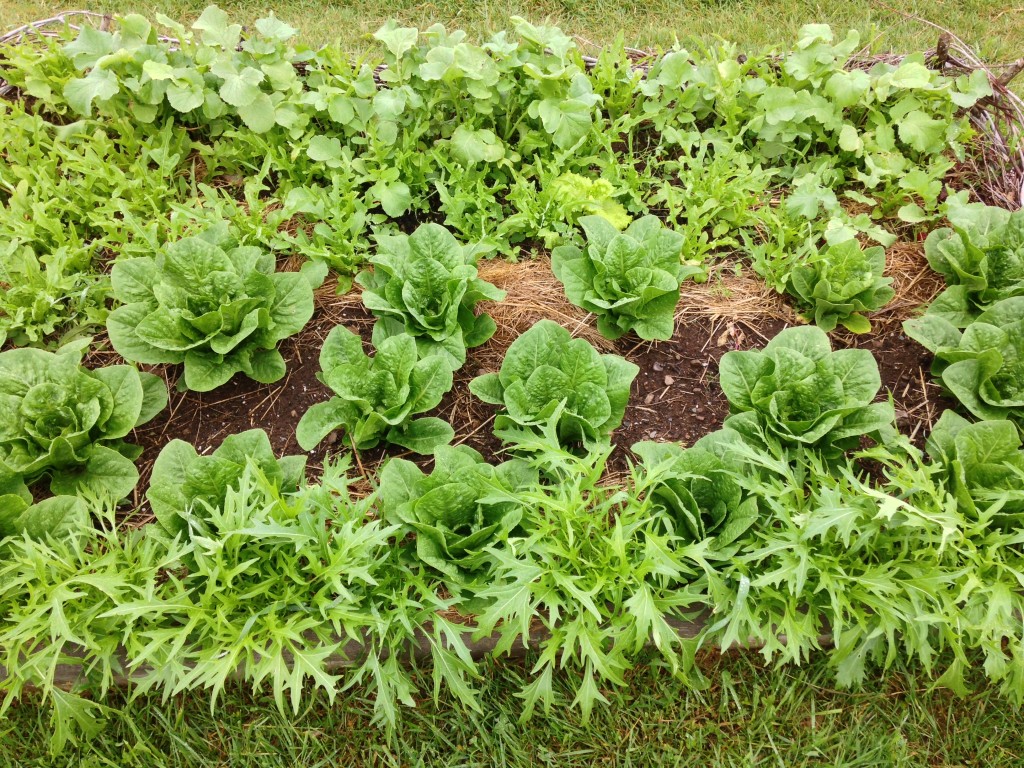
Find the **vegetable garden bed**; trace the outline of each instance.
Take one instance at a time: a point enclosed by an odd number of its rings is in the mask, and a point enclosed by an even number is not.
[[[1006,85],[1021,66],[990,71],[950,35],[929,55],[864,58],[854,34],[837,42],[828,27],[807,26],[789,54],[741,55],[731,46],[640,57],[620,46],[587,58],[559,31],[523,23],[479,47],[436,26],[422,33],[389,23],[376,34],[383,61],[350,63],[339,50],[295,48],[291,28],[271,16],[247,33],[212,7],[188,30],[160,17],[166,36],[138,15],[71,27],[68,16],[13,31],[0,49],[4,169],[0,170],[0,395],[0,646],[5,709],[28,687],[42,688],[54,703],[56,748],[103,712],[94,697],[118,681],[169,695],[200,686],[217,694],[229,680],[271,685],[282,708],[313,690],[365,685],[386,725],[415,693],[402,660],[431,663],[436,684],[475,708],[475,659],[529,647],[540,653],[523,710],[552,706],[551,670],[570,664],[582,673],[575,703],[586,715],[650,644],[673,672],[701,685],[697,651],[750,643],[781,663],[798,662],[830,643],[839,683],[853,684],[905,654],[954,690],[977,659],[1012,701],[1024,698],[1022,600],[1024,259],[1020,147],[1021,103]]]

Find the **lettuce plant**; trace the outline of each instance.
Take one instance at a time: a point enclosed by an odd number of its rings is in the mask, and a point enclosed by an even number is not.
[[[953,493],[964,515],[972,519],[990,515],[1003,527],[1019,527],[1024,519],[1024,452],[1020,435],[1014,425],[1006,420],[971,423],[951,410],[946,410],[936,423],[927,441],[927,451],[934,465],[940,467],[948,489]]]
[[[856,447],[861,436],[869,436],[882,442],[894,433],[894,409],[891,401],[873,402],[882,384],[876,362],[869,351],[856,349],[832,350],[827,334],[815,326],[788,328],[778,334],[760,351],[731,351],[722,356],[720,367],[720,384],[729,401],[731,414],[724,424],[757,443],[772,440],[786,446],[812,446],[827,454],[834,455]]]
[[[1024,428],[1024,296],[1005,299],[991,306],[962,331],[941,315],[926,313],[923,317],[906,321],[903,326],[906,333],[935,354],[931,372],[941,378],[942,384],[978,419],[1011,419]]]
[[[247,467],[252,466],[268,482],[275,485],[282,493],[294,492],[303,480],[306,456],[298,455],[277,458],[266,433],[258,428],[226,437],[219,447],[209,455],[199,455],[190,443],[174,439],[162,449],[154,464],[147,497],[153,513],[162,529],[172,535],[189,531],[191,521],[201,518],[206,510],[220,507],[229,489],[236,488]]]
[[[263,383],[275,382],[285,375],[285,362],[276,345],[282,340],[299,332],[313,315],[313,286],[324,276],[313,267],[301,273],[274,273],[274,256],[256,247],[237,247],[227,234],[226,225],[169,244],[153,257],[140,257],[114,263],[111,278],[115,297],[124,304],[108,316],[107,329],[114,348],[127,360],[143,363],[184,363],[184,388],[207,392],[227,382],[237,372]]]
[[[378,318],[373,334],[373,344],[379,348],[386,338],[403,333],[414,336],[422,357],[439,352],[447,356],[456,370],[465,362],[466,350],[484,343],[496,331],[493,319],[486,314],[474,315],[474,307],[480,300],[501,301],[506,293],[478,277],[476,265],[477,251],[473,246],[462,246],[449,231],[440,225],[427,223],[419,226],[412,235],[380,236],[378,252],[370,260],[374,270],[361,272],[356,279],[363,287],[362,301]]]
[[[80,365],[86,341],[64,346],[56,353],[24,348],[0,353],[0,500],[13,493],[29,505],[33,499],[27,486],[48,475],[50,491],[59,495],[76,495],[83,491],[117,501],[129,494],[139,479],[134,463],[142,448],[126,443],[123,438],[159,413],[168,402],[164,380],[124,364],[89,370]]]
[[[553,249],[551,260],[552,271],[565,287],[566,295],[572,303],[597,315],[597,329],[607,338],[616,339],[632,330],[642,339],[670,339],[674,330],[674,312],[679,299],[679,285],[686,277],[704,274],[701,268],[679,262],[685,237],[664,227],[657,217],[649,215],[635,221],[622,233],[603,216],[585,216],[579,220],[588,238],[585,251],[573,245],[564,245]]]
[[[331,330],[323,345],[320,356],[321,373],[317,376],[336,394],[329,401],[315,404],[304,413],[297,426],[296,438],[303,450],[311,450],[335,429],[344,428],[349,442],[357,450],[373,448],[383,440],[419,453],[431,453],[437,446],[449,443],[454,436],[451,425],[435,417],[412,419],[413,415],[428,411],[437,406],[453,384],[452,370],[446,356],[432,355],[419,360],[415,338],[404,333],[383,340],[373,358],[363,352],[361,338],[341,325]]]
[[[645,441],[633,445],[631,449],[640,459],[647,495],[655,507],[666,513],[673,523],[673,533],[685,542],[701,542],[713,536],[718,549],[738,539],[758,518],[757,498],[746,494],[737,477],[745,468],[735,451],[735,443],[743,440],[735,431],[724,429],[706,436],[686,449],[677,444]]]
[[[82,498],[68,495],[54,496],[33,504],[16,494],[0,495],[0,543],[11,537],[26,535],[34,539],[59,538],[76,535],[91,523],[88,508]]]
[[[499,231],[514,241],[525,238],[538,239],[549,249],[561,242],[574,237],[574,230],[581,217],[589,215],[601,215],[620,231],[629,225],[631,218],[623,205],[616,200],[616,188],[605,178],[588,178],[572,172],[566,172],[554,177],[541,168],[540,189],[525,175],[518,178],[509,193],[509,199],[516,211],[500,225]]]
[[[964,204],[953,198],[946,213],[952,227],[933,230],[925,240],[925,253],[931,267],[945,278],[948,288],[929,306],[928,313],[940,316],[958,328],[965,328],[980,314],[1002,299],[1024,295],[1024,213],[978,203]]]
[[[854,333],[868,333],[871,329],[870,321],[861,313],[874,311],[883,307],[893,298],[892,279],[883,276],[886,262],[884,248],[879,246],[863,249],[857,240],[849,239],[832,245],[808,262],[796,267],[790,274],[787,292],[796,297],[808,310],[809,316],[819,328],[831,332],[839,323]]]
[[[637,366],[616,355],[600,354],[584,339],[572,339],[568,331],[550,320],[541,320],[509,346],[499,372],[486,374],[473,379],[469,385],[471,392],[483,401],[504,407],[495,420],[495,433],[507,440],[515,440],[516,433],[523,429],[537,433],[557,413],[557,435],[563,445],[609,440],[612,431],[622,422],[632,381],[640,370]]]
[[[495,466],[486,463],[480,454],[465,446],[440,446],[434,453],[434,469],[426,475],[414,463],[401,459],[391,459],[381,471],[378,510],[384,523],[399,525],[406,532],[415,533],[417,558],[443,575],[451,592],[458,594],[486,585],[493,561],[489,548],[501,547],[522,518],[523,508],[517,494],[536,485],[539,473],[522,460],[514,459]]]

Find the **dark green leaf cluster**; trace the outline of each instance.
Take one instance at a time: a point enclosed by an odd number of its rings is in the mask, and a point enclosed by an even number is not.
[[[700,542],[714,536],[715,548],[723,548],[742,536],[757,520],[758,510],[756,498],[746,493],[737,479],[744,469],[736,449],[742,439],[736,431],[725,429],[707,435],[688,448],[683,448],[674,443],[641,442],[632,446],[631,451],[639,457],[641,467],[647,474],[645,481],[653,505],[663,510],[672,520],[674,533],[683,540]]]
[[[112,345],[125,359],[142,363],[184,363],[184,388],[206,392],[224,384],[237,372],[263,383],[275,382],[285,375],[285,362],[277,347],[280,341],[299,332],[313,315],[313,286],[323,279],[323,272],[314,278],[312,268],[300,273],[274,273],[274,257],[257,247],[238,247],[223,226],[169,244],[154,256],[116,262],[111,276],[115,297],[124,304],[109,315],[107,325]]]
[[[796,327],[781,331],[760,351],[730,351],[723,356],[720,365],[720,383],[730,405],[730,415],[724,424],[756,444],[774,440],[785,446],[810,446],[834,456],[858,445],[862,436],[869,436],[883,442],[895,433],[892,401],[874,402],[881,385],[877,364],[868,350],[848,349],[833,351],[826,332],[814,327]]]
[[[948,208],[947,217],[952,227],[937,229],[931,232],[925,242],[925,252],[931,267],[944,277],[948,287],[929,305],[928,314],[939,316],[958,328],[966,328],[982,313],[1003,299],[1024,295],[1024,213],[977,203],[963,204],[953,199]]]
[[[485,462],[480,454],[465,446],[441,446],[435,450],[433,471],[425,475],[413,462],[394,458],[381,470],[378,509],[381,520],[415,534],[416,557],[441,574],[451,592],[464,598],[487,585],[494,562],[493,548],[500,548],[519,524],[524,512],[521,493],[535,488],[539,482],[537,470],[518,458],[494,466]]]
[[[451,425],[436,417],[412,418],[437,406],[453,384],[452,368],[445,356],[435,355],[419,358],[415,338],[403,333],[383,340],[372,357],[365,355],[360,337],[343,326],[337,326],[330,332],[321,349],[319,378],[336,394],[329,401],[312,405],[302,416],[296,429],[296,439],[303,450],[311,450],[335,429],[344,428],[347,441],[355,451],[374,447],[382,441],[402,446],[418,453],[431,453],[437,446],[449,443],[454,435]]]
[[[461,245],[449,231],[437,224],[423,224],[411,235],[381,236],[376,256],[370,258],[374,270],[361,272],[356,279],[363,287],[362,298],[364,305],[378,317],[373,334],[373,343],[378,349],[387,338],[404,333],[414,336],[421,358],[440,353],[450,359],[453,370],[465,363],[466,349],[478,346],[488,340],[495,331],[495,322],[486,314],[474,315],[475,305],[482,300],[499,301],[505,298],[505,292],[477,277],[476,261],[478,254],[474,247]]]
[[[875,311],[885,306],[893,297],[892,278],[884,277],[885,263],[885,249],[879,246],[864,249],[854,238],[826,248],[814,258],[797,267],[790,273],[787,291],[798,298],[801,304],[809,309],[808,316],[823,331],[833,331],[838,323],[854,333],[868,333],[871,329],[870,322],[862,313]]]
[[[52,493],[73,496],[83,492],[117,501],[130,494],[140,477],[133,463],[142,450],[123,441],[132,430],[156,416],[167,404],[167,389],[162,379],[124,364],[89,370],[81,365],[84,343],[75,343],[53,353],[32,349],[16,349],[0,353],[0,512],[7,520],[21,515],[33,502],[28,486],[47,476]]]
[[[980,520],[994,519],[999,525],[1008,529],[1021,528],[1024,521],[1024,452],[1020,435],[1009,421],[986,421],[972,423],[948,409],[936,423],[928,438],[927,449],[932,462],[944,472],[943,481],[954,495],[961,511]]]
[[[907,334],[935,354],[931,372],[940,378],[943,385],[978,419],[1009,419],[1024,429],[1024,295],[999,301],[980,314],[962,331],[940,314],[926,313],[923,317],[906,321],[903,326]]]
[[[557,438],[565,445],[608,441],[613,430],[621,424],[629,396],[630,386],[639,371],[637,366],[616,355],[598,353],[586,339],[572,339],[568,331],[550,320],[541,320],[508,347],[499,372],[486,374],[473,379],[469,385],[471,392],[485,402],[503,407],[495,421],[495,432],[504,439],[520,443],[522,432],[539,432],[557,414]]]
[[[681,264],[684,237],[665,227],[656,216],[646,216],[633,222],[622,232],[604,216],[594,215],[580,218],[587,239],[585,251],[573,245],[559,246],[552,251],[551,260],[553,273],[564,285],[567,297],[574,304],[596,315],[598,329],[606,338],[617,339],[631,330],[644,340],[669,339],[673,335],[675,308],[679,298],[679,285],[685,278],[704,274],[700,267]]]
[[[218,448],[208,455],[199,455],[190,443],[177,439],[171,441],[162,449],[153,466],[147,498],[157,523],[168,535],[191,534],[202,529],[207,511],[222,507],[226,494],[237,487],[244,472],[251,467],[267,482],[271,483],[283,493],[295,492],[304,480],[305,455],[297,455],[277,459],[265,432],[259,428],[226,437]]]

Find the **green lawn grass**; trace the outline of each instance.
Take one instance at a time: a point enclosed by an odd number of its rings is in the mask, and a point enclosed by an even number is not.
[[[221,2],[234,17],[251,22],[272,8],[281,18],[301,28],[304,39],[314,45],[335,40],[354,52],[367,48],[367,36],[389,17],[420,28],[436,22],[465,29],[477,39],[508,26],[508,18],[516,14],[535,20],[547,19],[596,44],[606,43],[622,32],[628,44],[645,48],[670,45],[676,37],[691,44],[696,40],[711,41],[720,35],[744,46],[787,45],[801,24],[826,21],[838,29],[857,28],[862,34],[862,42],[872,50],[909,51],[934,47],[938,34],[935,28],[903,14],[915,15],[952,30],[991,60],[1009,60],[1024,55],[1024,6],[1011,0],[725,0],[646,0],[642,3],[619,0],[488,0],[479,3],[457,0],[348,0],[336,4],[311,0],[277,0],[273,2]],[[151,4],[133,0],[88,0],[49,2],[42,0],[1,0],[0,5],[0,28],[50,16],[56,10],[85,7],[97,11],[118,13],[137,11],[149,14],[158,11],[186,21],[197,16],[208,0],[160,0]]]
[[[894,673],[858,692],[836,691],[822,659],[801,668],[769,669],[753,653],[735,653],[706,662],[711,686],[703,692],[691,691],[652,665],[633,675],[628,689],[604,691],[612,704],[596,709],[589,725],[583,725],[577,713],[563,706],[521,725],[517,720],[522,704],[514,695],[523,682],[523,666],[513,663],[489,666],[481,683],[483,714],[469,713],[443,700],[437,707],[429,699],[406,711],[391,741],[370,722],[371,704],[355,692],[339,698],[332,708],[320,699],[296,717],[279,715],[270,698],[230,691],[212,717],[205,696],[193,693],[163,705],[146,697],[128,705],[96,740],[72,748],[56,760],[45,753],[49,730],[46,712],[29,705],[16,706],[6,721],[0,721],[0,764],[7,766],[59,766],[157,768],[164,766],[290,768],[328,766],[692,766],[701,768],[730,766],[945,767],[1018,767],[1024,764],[1024,718],[988,687],[962,700],[943,690],[932,691],[908,669]],[[565,690],[565,677],[556,682]]]

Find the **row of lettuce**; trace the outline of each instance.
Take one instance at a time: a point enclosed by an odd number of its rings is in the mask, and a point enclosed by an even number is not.
[[[786,293],[820,326],[868,330],[864,314],[883,306],[893,295],[884,270],[884,248],[895,240],[887,222],[928,223],[942,214],[944,179],[975,139],[965,112],[992,93],[983,71],[952,78],[930,69],[920,55],[864,68],[846,66],[859,44],[855,33],[837,41],[826,25],[805,26],[788,56],[737,51],[729,44],[696,52],[675,48],[636,69],[623,46],[608,47],[590,67],[572,40],[557,29],[517,20],[514,31],[477,44],[437,26],[423,32],[389,23],[373,35],[380,54],[355,62],[333,45],[314,51],[295,43],[295,30],[271,16],[246,32],[213,6],[188,29],[158,14],[158,27],[139,15],[125,16],[106,31],[91,27],[0,49],[0,78],[16,89],[17,101],[0,104],[0,138],[6,162],[0,169],[0,335],[18,345],[55,347],[100,328],[117,293],[109,280],[110,262],[155,254],[159,247],[229,221],[243,243],[329,265],[340,275],[342,288],[383,240],[413,219],[436,221],[490,255],[582,244],[579,218],[599,214],[620,230],[652,213],[685,237],[684,268],[710,270],[723,255],[739,254],[775,289]],[[880,243],[862,248],[857,235]]]
[[[341,325],[331,331],[321,347],[319,376],[335,396],[308,409],[297,425],[297,442],[308,451],[340,428],[354,450],[372,449],[382,441],[424,454],[453,441],[452,426],[433,416],[413,418],[434,409],[453,385],[453,373],[466,362],[466,350],[484,343],[495,331],[494,321],[476,306],[482,301],[501,301],[505,293],[477,276],[478,247],[462,244],[441,225],[423,224],[411,235],[383,236],[370,267],[358,275],[364,305],[377,317],[372,336],[375,354],[368,355],[359,336]],[[299,272],[275,272],[273,256],[257,247],[238,245],[224,225],[166,245],[156,256],[119,260],[110,277],[121,306],[110,313],[106,326],[114,349],[132,364],[183,364],[178,387],[208,392],[241,373],[259,382],[275,382],[286,374],[279,341],[300,332],[314,313],[314,290],[326,276],[324,266],[308,261]],[[58,510],[82,509],[68,498],[87,492],[120,500],[133,491],[139,476],[132,462],[140,452],[123,438],[156,416],[168,403],[164,380],[124,364],[89,371],[79,366],[89,341],[80,339],[53,353],[27,348],[0,353],[4,398],[0,406],[0,495],[7,532],[45,530]],[[926,255],[949,285],[920,318],[905,323],[907,333],[935,352],[934,369],[945,389],[978,419],[1010,419],[1021,425],[1024,406],[1024,214],[977,204],[948,206],[951,227],[933,231],[926,242]],[[556,430],[563,445],[606,439],[621,422],[637,367],[616,355],[604,355],[552,322],[542,322],[511,344],[500,371],[473,379],[469,389],[482,400],[503,407],[494,429],[507,443],[520,428],[534,428],[562,409]],[[628,332],[651,340],[671,337],[681,280],[693,273],[679,262],[684,238],[651,216],[636,220],[621,233],[601,215],[581,219],[588,247],[558,246],[551,262],[570,299],[595,315],[599,332],[614,339]],[[839,394],[833,388],[806,392],[807,403],[776,404],[778,413],[833,401]],[[58,498],[35,505],[29,485],[44,479]],[[853,423],[846,434],[829,436],[839,449],[848,447],[837,438],[869,433],[865,423]],[[757,397],[777,397],[768,385]],[[797,367],[789,373],[802,379],[807,373]]]

